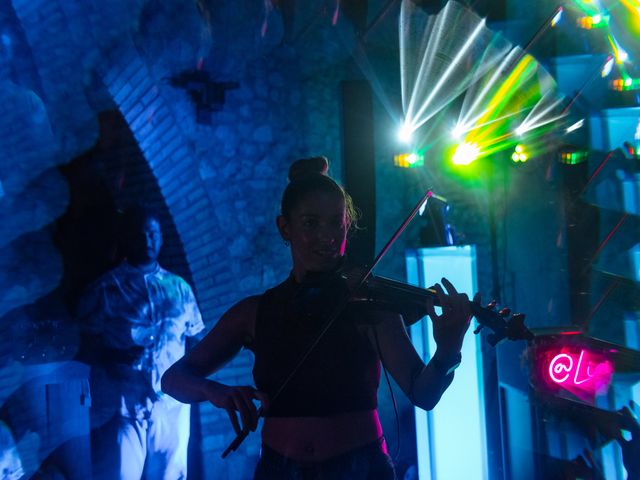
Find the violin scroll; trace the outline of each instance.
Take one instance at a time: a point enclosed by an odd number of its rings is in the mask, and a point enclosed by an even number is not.
[[[496,306],[496,302],[494,301],[485,307],[471,301],[471,309],[479,324],[478,328],[473,332],[477,335],[483,327],[489,327],[493,332],[486,337],[489,344],[495,347],[499,343],[505,339],[514,340],[525,340],[529,341],[533,339],[535,335],[524,325],[525,314],[518,313],[511,315],[511,310],[506,307],[497,312],[495,310]],[[512,317],[507,319],[510,315]]]

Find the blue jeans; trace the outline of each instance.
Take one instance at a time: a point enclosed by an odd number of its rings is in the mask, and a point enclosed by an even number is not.
[[[254,480],[396,480],[395,471],[390,457],[383,451],[382,446],[383,438],[375,442],[340,455],[320,462],[304,462],[293,460],[283,456],[267,446],[263,444],[260,458],[255,471]]]

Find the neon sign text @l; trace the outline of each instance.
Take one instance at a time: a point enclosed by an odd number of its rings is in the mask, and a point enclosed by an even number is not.
[[[585,394],[591,396],[606,390],[610,382],[613,371],[612,363],[602,355],[594,354],[582,348],[579,353],[569,351],[563,350],[552,357],[547,370],[549,378],[558,385],[581,397]]]
[[[555,356],[551,362],[549,368],[549,374],[552,380],[557,383],[563,383],[567,381],[571,375],[571,371],[573,370],[574,359],[570,354],[562,353]],[[587,362],[586,373],[581,379],[579,376],[584,369],[582,368],[585,350],[581,350],[578,360],[573,381],[576,386],[589,380],[593,377],[593,373],[591,371],[591,365]]]

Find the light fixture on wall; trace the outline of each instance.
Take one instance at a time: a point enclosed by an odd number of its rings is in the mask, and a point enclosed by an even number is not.
[[[196,122],[203,124],[211,124],[211,113],[222,110],[225,102],[226,90],[237,89],[240,83],[231,81],[220,82],[213,79],[207,71],[200,69],[194,69],[188,70],[169,78],[169,82],[172,86],[184,89],[188,94],[196,109]]]

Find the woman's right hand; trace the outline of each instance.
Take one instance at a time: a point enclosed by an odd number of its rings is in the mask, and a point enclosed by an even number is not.
[[[217,407],[226,410],[232,425],[237,435],[241,435],[241,432],[254,431],[256,430],[260,414],[253,400],[258,400],[261,404],[261,410],[268,410],[269,400],[267,395],[250,386],[229,386],[212,381],[208,381],[205,390],[205,396],[207,400]],[[240,422],[237,416],[238,412],[240,416]]]

